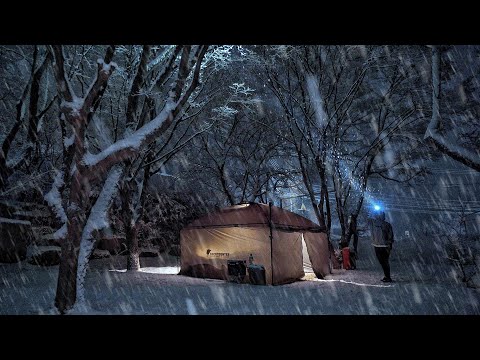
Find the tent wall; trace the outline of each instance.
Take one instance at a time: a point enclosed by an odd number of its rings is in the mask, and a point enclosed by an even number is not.
[[[221,228],[187,229],[182,230],[180,236],[181,250],[181,267],[180,274],[211,278],[223,279],[228,280],[228,275],[227,260],[246,260],[248,265],[249,254],[252,253],[254,257],[254,262],[265,266],[267,279],[271,279],[271,274],[270,241],[268,228],[226,227]]]
[[[273,231],[273,251],[270,250],[270,233],[268,228],[221,227],[223,228],[185,229],[181,230],[181,267],[180,274],[195,276],[228,280],[228,273],[227,260],[244,260],[248,261],[250,253],[254,255],[254,262],[265,267],[267,284],[272,284],[272,278],[271,255],[273,259],[273,284],[281,284],[291,282],[304,276],[303,268],[302,239],[301,233],[293,232]]]
[[[327,234],[323,233],[318,233],[304,232],[304,238],[307,248],[312,267],[315,273],[318,278],[323,278],[330,273],[329,260],[329,254]]]
[[[304,276],[303,266],[302,243],[302,234],[297,232],[286,232],[273,230],[273,250],[272,254],[273,260],[273,284],[280,284],[292,282]],[[272,279],[267,277],[267,282],[270,284]],[[269,272],[267,270],[267,276]]]

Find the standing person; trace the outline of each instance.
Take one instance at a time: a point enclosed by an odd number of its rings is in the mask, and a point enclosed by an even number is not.
[[[394,241],[394,237],[392,228],[391,224],[385,221],[385,214],[382,210],[374,216],[370,223],[371,230],[372,244],[374,247],[376,256],[379,262],[382,267],[384,274],[384,278],[380,281],[387,282],[392,282],[390,271],[389,259]]]

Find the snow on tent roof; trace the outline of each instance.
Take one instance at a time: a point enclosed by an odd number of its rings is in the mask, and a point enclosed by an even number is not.
[[[195,220],[186,226],[186,228],[228,227],[235,226],[258,227],[269,226],[269,205],[256,203],[246,203],[232,206],[215,211],[208,214]],[[320,226],[308,219],[292,212],[272,205],[272,226],[277,229],[295,231],[300,230],[314,232],[324,232],[325,228]]]

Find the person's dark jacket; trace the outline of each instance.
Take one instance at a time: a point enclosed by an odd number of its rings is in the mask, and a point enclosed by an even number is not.
[[[376,247],[383,247],[392,248],[394,240],[394,236],[393,231],[391,224],[385,221],[385,213],[382,212],[373,219],[370,224],[371,228],[372,245]]]

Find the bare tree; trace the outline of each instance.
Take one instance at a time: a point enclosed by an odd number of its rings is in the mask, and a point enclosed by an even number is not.
[[[327,148],[326,144],[327,128],[324,123],[318,123],[307,90],[307,75],[304,68],[314,63],[320,64],[316,50],[306,46],[304,47],[287,47],[273,48],[273,58],[279,62],[265,60],[265,72],[267,76],[267,84],[279,102],[286,117],[287,133],[294,147],[304,184],[316,216],[320,224],[327,227],[327,234],[331,226],[331,214],[329,196],[327,189]],[[319,181],[321,192],[319,201],[317,201],[313,181]],[[264,58],[270,59],[272,55],[270,51],[263,54]],[[310,169],[312,165],[317,170],[315,175]],[[282,68],[277,64],[283,64]]]
[[[201,64],[208,47],[203,45],[194,62],[195,66],[189,68],[185,63],[190,63],[189,53],[182,57],[177,77],[172,86],[172,90],[164,104],[162,111],[151,120],[124,139],[117,141],[97,154],[87,153],[86,140],[86,130],[97,103],[101,100],[110,77],[117,65],[112,62],[115,46],[109,46],[103,59],[98,60],[97,73],[83,97],[78,97],[65,72],[65,58],[62,46],[53,46],[51,50],[54,56],[54,71],[59,95],[62,101],[61,110],[63,119],[71,126],[74,136],[73,149],[72,180],[70,186],[66,211],[67,225],[67,238],[62,243],[62,252],[55,304],[62,314],[75,304],[77,291],[77,274],[79,251],[82,240],[91,242],[91,232],[96,229],[93,222],[87,229],[89,217],[96,204],[92,203],[91,192],[92,186],[104,184],[110,172],[108,185],[116,187],[124,168],[110,170],[115,166],[133,158],[168,129],[176,117],[181,113],[198,84]],[[103,197],[99,196],[103,203],[109,203]]]
[[[441,56],[441,49],[437,46],[432,46],[432,85],[433,89],[432,96],[432,116],[424,135],[424,139],[428,141],[440,151],[455,160],[477,171],[480,171],[480,156],[478,150],[478,131],[476,140],[477,152],[472,148],[468,148],[462,145],[459,139],[442,133],[442,118],[440,113],[441,83],[441,74],[440,70]]]
[[[410,88],[415,88],[419,75],[402,61],[395,61],[385,55],[385,50],[380,47],[344,46],[301,46],[297,47],[277,47],[264,59],[269,88],[278,100],[287,120],[290,141],[294,146],[305,187],[319,223],[331,229],[331,215],[328,186],[330,181],[334,191],[335,205],[341,230],[341,242],[345,244],[350,237],[347,218],[350,213],[356,218],[361,210],[369,177],[373,175],[396,181],[407,181],[422,172],[408,155],[419,142],[410,140],[408,135],[421,119],[421,107]],[[314,188],[320,188],[320,199]],[[401,53],[405,58],[411,55]]]
[[[195,159],[193,176],[207,186],[220,192],[228,205],[232,205],[244,202],[261,202],[265,203],[273,199],[274,190],[284,186],[290,172],[284,167],[281,150],[282,142],[269,128],[275,119],[268,115],[259,116],[254,107],[247,106],[243,103],[234,105],[227,110],[223,107],[216,126],[198,138],[194,145],[204,155]]]
[[[40,104],[41,97],[40,84],[46,72],[51,56],[48,52],[42,55],[41,50],[39,46],[35,46],[33,51],[29,77],[22,90],[20,96],[15,106],[16,113],[15,120],[3,140],[0,151],[0,193],[4,191],[6,187],[8,179],[13,173],[21,169],[25,169],[28,173],[33,173],[32,164],[32,158],[40,159],[39,134],[39,124],[43,117],[48,113],[55,101],[55,97],[48,99],[44,104]],[[8,161],[10,152],[15,141],[18,141],[22,128],[26,129],[25,139],[20,140],[23,150],[22,155],[16,154],[18,160]],[[4,124],[12,124],[8,119],[4,119]]]
[[[191,114],[191,106],[190,102],[165,133],[165,136],[151,143],[147,148],[134,158],[125,162],[126,174],[120,186],[120,195],[122,203],[121,213],[125,230],[128,251],[127,262],[127,270],[136,270],[140,269],[137,222],[142,218],[145,199],[145,188],[151,176],[155,174],[179,151],[191,140],[206,130],[205,126],[191,133],[196,118],[201,109],[195,108],[195,113]],[[178,76],[185,76],[195,64],[195,59],[205,57],[207,48],[200,46],[195,47],[187,46],[181,46],[171,47],[165,57],[162,68],[158,74],[154,74],[152,69],[148,71],[147,66],[151,56],[150,46],[145,45],[142,50],[136,74],[128,98],[126,117],[127,131],[137,130],[144,124],[146,116],[154,114],[158,100],[158,93],[165,94],[169,88],[169,82],[174,71],[178,68]],[[202,70],[205,79],[209,77],[205,72],[208,67],[209,59],[208,54]],[[204,86],[203,82],[195,94],[196,100]],[[175,86],[175,91],[180,91],[181,87],[177,82]],[[145,98],[141,110],[139,104],[141,98]],[[200,76],[200,66],[198,72],[195,76]]]

